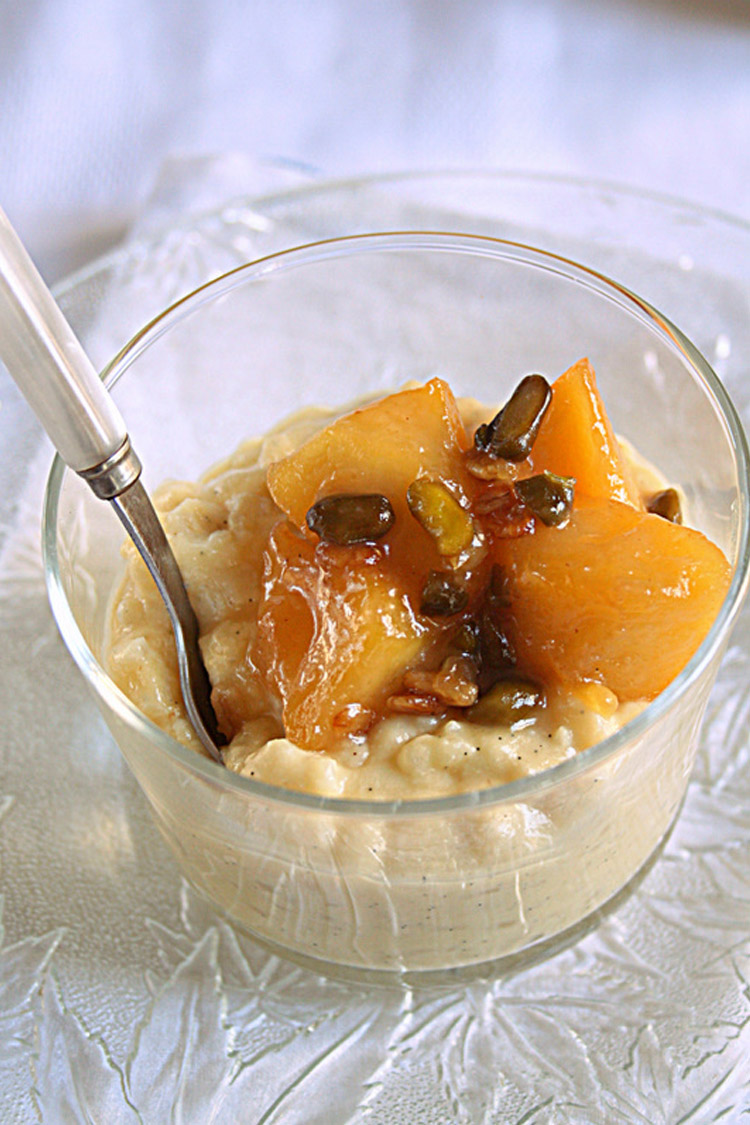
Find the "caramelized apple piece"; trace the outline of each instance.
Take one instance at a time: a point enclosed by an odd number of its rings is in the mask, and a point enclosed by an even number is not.
[[[730,569],[722,553],[701,534],[644,512],[598,393],[591,366],[584,359],[558,379],[529,458],[513,465],[513,476],[528,483],[482,482],[467,466],[467,438],[450,389],[440,380],[394,394],[340,418],[268,470],[268,488],[285,516],[273,530],[265,554],[264,588],[253,660],[280,699],[287,736],[306,749],[330,748],[340,737],[362,733],[388,709],[433,713],[443,702],[434,677],[451,639],[475,620],[480,691],[512,676],[542,684],[603,684],[621,700],[653,698],[676,676],[708,631],[728,587]],[[352,497],[388,511],[387,527],[377,534],[329,534],[330,518],[320,506],[335,503],[337,519]],[[539,481],[565,484],[560,527],[555,497],[534,516]],[[522,525],[517,518],[506,537],[507,495],[530,513]]]
[[[272,532],[264,559],[264,588],[253,660],[282,702],[284,727],[288,738],[305,749],[330,749],[341,736],[343,727],[336,717],[362,711],[382,713],[387,699],[398,687],[406,669],[414,665],[451,626],[418,618],[400,587],[391,562],[380,548],[368,545],[345,547],[314,543],[284,520]]]
[[[521,670],[544,683],[572,683],[589,680],[603,683],[622,700],[651,699],[664,689],[688,661],[710,628],[729,586],[730,568],[722,552],[700,533],[615,501],[577,499],[568,523],[560,528],[538,525],[533,535],[513,540],[498,539],[493,545],[494,559],[502,566],[507,585],[506,624]]]
[[[422,386],[397,392],[336,420],[286,457],[268,468],[268,487],[275,502],[297,527],[305,530],[307,514],[316,503],[331,495],[376,494],[388,499],[394,513],[394,524],[382,541],[398,573],[400,588],[407,593],[413,610],[418,613],[424,581],[431,570],[439,570],[446,564],[440,553],[441,543],[413,517],[406,496],[414,482],[434,481],[447,490],[457,507],[467,509],[466,524],[472,527],[468,511],[474,483],[465,466],[464,453],[469,443],[451,390],[441,379],[434,379]],[[468,554],[477,554],[475,543]]]
[[[407,488],[419,478],[433,479],[451,487],[460,499],[463,495],[466,476],[462,454],[469,444],[451,390],[441,379],[433,379],[425,385],[391,394],[381,400],[345,415],[316,434],[291,454],[268,468],[268,485],[273,499],[297,527],[304,527],[306,513],[315,502],[326,495],[346,493],[377,493],[387,496],[394,508],[397,521],[412,520],[406,501]]]
[[[480,426],[476,431],[474,437],[475,448],[480,451],[486,451],[492,459],[501,459],[517,463],[528,458],[551,400],[551,389],[545,377],[539,374],[532,374],[523,378],[503,407],[489,423]]]
[[[587,359],[582,359],[563,374],[552,384],[552,398],[528,460],[529,470],[522,472],[524,476],[547,471],[561,477],[575,479],[576,495],[618,501],[640,507],[639,495],[623,457],[597,388],[594,371]]]
[[[483,545],[455,537],[462,562],[441,557],[444,541],[427,530],[411,513],[406,495],[415,481],[434,481],[447,490],[473,535],[469,507],[472,482],[463,463],[468,440],[450,388],[437,378],[425,385],[396,393],[338,419],[268,470],[268,486],[275,502],[302,534],[284,521],[274,530],[266,555],[265,593],[259,616],[257,661],[282,701],[287,736],[307,749],[327,748],[342,728],[334,723],[336,715],[348,715],[352,706],[382,713],[387,700],[398,690],[406,668],[428,667],[436,644],[457,626],[457,616],[481,588]],[[318,524],[307,515],[327,497],[375,495],[389,502],[396,520],[377,545],[335,546],[311,537]],[[446,568],[462,598],[450,617],[423,613],[423,590],[431,572]]]

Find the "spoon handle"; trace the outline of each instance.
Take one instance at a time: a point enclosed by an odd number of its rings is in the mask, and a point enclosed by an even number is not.
[[[0,356],[39,419],[64,461],[76,472],[85,473],[111,460],[127,442],[126,427],[121,415],[4,213],[0,208]]]
[[[180,679],[183,689],[183,698],[191,723],[202,744],[217,763],[223,764],[220,748],[226,741],[219,729],[211,701],[211,684],[199,650],[199,627],[177,563],[156,513],[140,480],[112,499],[112,505],[147,566],[167,608],[175,638]]]
[[[5,215],[0,208],[0,356],[67,465],[85,479],[97,496],[111,502],[150,570],[167,607],[174,630],[183,699],[198,736],[210,755],[221,765],[220,736],[210,697],[210,683],[198,646],[198,624],[185,589],[180,570],[146,492],[139,480],[142,465],[130,445],[124,420]]]

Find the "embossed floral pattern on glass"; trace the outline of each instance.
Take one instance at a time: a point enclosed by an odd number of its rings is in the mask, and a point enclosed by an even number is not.
[[[271,956],[218,917],[181,879],[60,641],[47,609],[38,550],[38,513],[49,453],[3,383],[3,411],[25,470],[0,527],[0,691],[6,723],[0,779],[0,888],[4,897],[0,954],[0,1104],[4,1121],[377,1123],[424,1122],[649,1123],[740,1121],[750,1112],[750,668],[750,616],[744,611],[711,697],[684,809],[664,850],[633,894],[577,945],[512,977],[430,989],[392,991],[327,980]],[[241,208],[169,232],[163,239],[122,253],[65,292],[67,307],[102,362],[162,303],[250,253],[329,233],[391,225],[452,225],[456,210],[481,233],[539,232],[551,196],[570,221],[544,241],[620,277],[690,329],[750,420],[750,231],[679,205],[585,185],[479,177],[361,186],[247,205],[269,221],[244,223]],[[93,313],[104,305],[119,312],[103,328]]]

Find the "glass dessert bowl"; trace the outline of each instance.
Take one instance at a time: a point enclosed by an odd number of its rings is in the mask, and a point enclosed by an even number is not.
[[[51,604],[66,643],[84,673],[117,742],[151,805],[157,823],[188,878],[239,925],[280,952],[326,969],[384,975],[523,963],[568,940],[641,871],[669,830],[683,797],[696,749],[700,719],[747,582],[747,449],[740,424],[722,387],[696,349],[653,308],[615,283],[564,258],[518,244],[464,235],[406,233],[354,237],[297,248],[251,263],[211,282],[161,314],[122,350],[106,373],[153,486],[166,478],[193,479],[251,436],[264,433],[295,409],[322,404],[331,407],[440,375],[460,394],[499,405],[530,370],[555,376],[588,353],[614,426],[683,493],[690,523],[720,547],[733,567],[730,587],[714,622],[686,667],[644,710],[615,733],[552,768],[503,784],[437,798],[397,800],[346,799],[284,788],[224,770],[177,742],[147,719],[119,689],[105,670],[109,612],[121,571],[121,534],[115,517],[56,461],[45,506],[45,559]]]

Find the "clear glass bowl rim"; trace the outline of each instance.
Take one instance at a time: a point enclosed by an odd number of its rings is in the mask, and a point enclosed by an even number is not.
[[[735,230],[743,235],[750,235],[750,221],[737,214],[703,204],[680,195],[604,178],[580,176],[570,173],[510,168],[446,168],[410,169],[336,178],[319,175],[315,169],[303,165],[297,166],[301,176],[309,177],[299,185],[266,191],[259,194],[233,196],[220,207],[213,206],[192,211],[182,221],[174,219],[105,253],[70,274],[55,286],[56,295],[63,296],[105,269],[114,269],[132,257],[141,258],[148,253],[154,241],[165,234],[191,230],[205,219],[222,219],[229,208],[240,204],[258,209],[283,203],[304,203],[315,196],[357,191],[363,188],[424,182],[491,182],[502,185],[524,185],[571,192],[597,191],[618,198],[622,202],[630,200],[669,211],[681,211]],[[272,160],[288,171],[291,162]]]
[[[201,306],[243,284],[280,271],[362,251],[459,251],[523,262],[563,275],[620,305],[668,341],[692,367],[715,404],[732,440],[739,482],[739,536],[737,562],[727,595],[706,637],[682,672],[637,716],[612,735],[553,768],[508,783],[446,797],[382,801],[322,796],[279,787],[234,773],[182,745],[148,719],[111,680],[83,638],[67,600],[60,576],[56,529],[61,488],[67,468],[56,455],[48,479],[43,508],[42,549],[46,585],[52,612],[69,652],[98,696],[127,726],[181,766],[215,786],[227,788],[264,801],[331,813],[382,818],[451,813],[513,801],[527,800],[603,763],[657,722],[700,675],[730,631],[746,593],[750,571],[750,454],[741,421],[721,381],[695,345],[654,306],[608,276],[559,254],[511,240],[457,232],[404,230],[352,235],[305,243],[263,256],[220,274],[169,305],[130,339],[104,369],[101,376],[111,387],[146,348]]]

